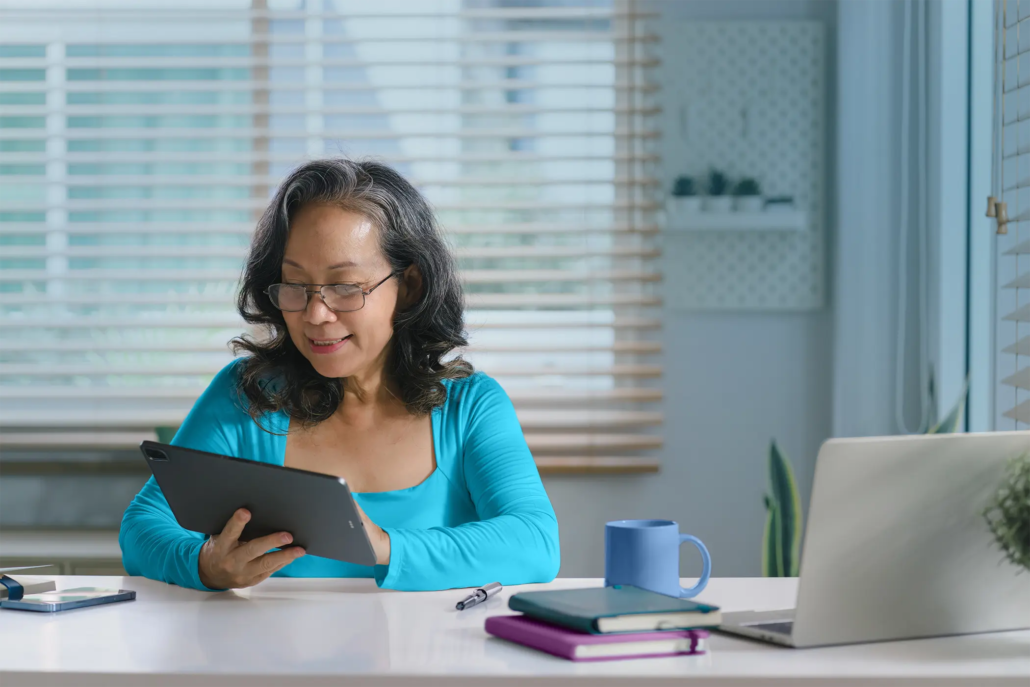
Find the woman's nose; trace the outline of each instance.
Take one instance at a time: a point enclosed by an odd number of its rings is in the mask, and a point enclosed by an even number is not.
[[[337,318],[336,313],[326,305],[319,292],[314,292],[309,295],[307,306],[304,312],[304,319],[310,323],[317,324],[328,321],[335,321]]]

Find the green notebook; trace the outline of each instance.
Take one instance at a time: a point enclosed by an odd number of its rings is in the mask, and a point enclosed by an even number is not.
[[[618,632],[640,632],[714,627],[721,623],[721,614],[718,607],[672,597],[627,585],[619,585],[611,587],[527,592],[518,593],[509,598],[509,607],[537,620],[592,634],[604,634]]]

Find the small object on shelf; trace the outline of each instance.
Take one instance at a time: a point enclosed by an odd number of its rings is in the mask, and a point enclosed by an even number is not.
[[[794,200],[792,196],[773,196],[765,199],[765,210],[773,212],[788,211],[794,211]]]
[[[761,196],[761,190],[757,181],[752,178],[744,178],[737,183],[733,190],[734,200],[734,209],[739,212],[760,212],[763,208],[763,200]]]
[[[701,200],[697,193],[696,185],[693,178],[688,176],[683,175],[678,177],[675,182],[671,198],[669,202],[669,212],[672,214],[684,214],[695,213],[699,211],[701,206]]]
[[[727,194],[729,183],[728,179],[724,173],[714,168],[710,170],[708,180],[708,194],[704,199],[703,208],[706,212],[721,213],[731,211],[732,201]]]

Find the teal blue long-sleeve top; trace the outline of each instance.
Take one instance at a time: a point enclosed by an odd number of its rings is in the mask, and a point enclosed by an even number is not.
[[[388,565],[363,566],[310,555],[303,556],[276,572],[276,576],[309,577],[373,577],[380,587],[408,591],[478,586],[495,580],[505,584],[548,582],[556,576],[560,565],[558,524],[509,398],[497,382],[481,372],[463,379],[444,381],[448,399],[431,413],[431,424],[437,467],[427,479],[412,488],[383,492],[354,492],[354,497],[372,521],[391,536],[391,558]],[[260,428],[246,412],[236,391],[238,359],[219,372],[193,407],[171,443],[183,447],[283,466],[289,417],[283,412],[264,414]],[[128,506],[122,520],[119,539],[126,572],[195,589],[206,590],[199,577],[197,556],[207,536],[180,528],[153,476]]]

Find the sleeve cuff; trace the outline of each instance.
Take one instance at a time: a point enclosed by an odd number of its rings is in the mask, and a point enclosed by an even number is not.
[[[386,565],[374,565],[374,578],[379,588],[396,589],[399,581],[402,577],[405,563],[405,538],[403,532],[398,529],[383,528],[390,537],[391,555],[390,563]]]

